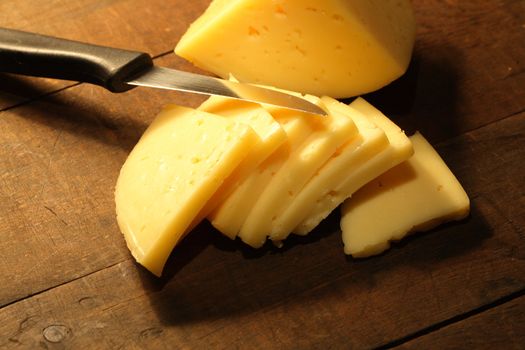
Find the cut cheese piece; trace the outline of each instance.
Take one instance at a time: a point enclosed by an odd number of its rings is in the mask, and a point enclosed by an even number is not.
[[[204,101],[198,109],[210,113],[222,116],[231,121],[245,124],[251,127],[255,131],[259,138],[257,142],[252,148],[250,152],[241,163],[209,200],[189,228],[190,230],[194,227],[214,210],[218,205],[224,201],[237,185],[245,179],[256,167],[279,147],[286,139],[286,133],[281,127],[279,123],[274,120],[270,113],[258,104],[244,101],[212,96],[208,100]]]
[[[175,48],[175,52],[200,67],[227,79],[231,72],[241,81],[264,84],[321,96],[346,97],[355,96],[381,88],[405,73],[410,60],[415,38],[415,20],[410,0],[296,0],[292,1],[278,0],[215,0],[201,17],[193,23]]]
[[[312,133],[306,141],[294,152],[290,154],[286,161],[274,175],[273,173],[270,180],[264,187],[255,204],[251,210],[242,227],[239,236],[246,243],[254,247],[259,247],[263,245],[267,237],[271,232],[272,223],[282,212],[319,168],[344,144],[357,136],[357,129],[352,119],[345,114],[327,105],[329,114],[322,119],[323,122],[319,129]],[[323,97],[322,102],[326,102]]]
[[[385,131],[389,141],[389,146],[357,169],[348,175],[341,185],[335,188],[326,195],[318,199],[312,209],[307,213],[305,213],[305,219],[292,231],[296,234],[304,235],[310,232],[340,204],[357,190],[375,177],[379,175],[406,160],[413,154],[413,149],[410,141],[401,129],[391,121],[378,110],[363,99],[358,97],[351,105],[352,108],[360,112],[364,115],[373,123]]]
[[[221,184],[243,160],[257,140],[256,135],[251,128],[208,113],[171,105],[163,110],[144,134],[129,156],[122,168],[116,185],[115,198],[118,224],[125,237],[128,246],[136,260],[150,271],[159,276],[170,253],[200,210]]]
[[[343,146],[309,181],[296,195],[291,198],[290,202],[282,211],[272,223],[270,238],[275,241],[283,240],[305,218],[305,214],[311,211],[317,200],[326,196],[345,181],[351,174],[359,172],[363,177],[352,179],[357,183],[364,184],[380,174],[371,172],[366,173],[358,171],[365,166],[367,162],[377,154],[386,149],[389,145],[388,139],[384,131],[373,123],[364,115],[356,109],[352,108],[352,104],[347,106],[331,98],[323,98],[323,102],[331,110],[337,110],[353,119],[359,131],[358,136]]]
[[[244,222],[255,202],[257,198],[271,178],[272,174],[276,173],[296,149],[306,140],[308,136],[322,124],[322,120],[326,117],[317,117],[282,108],[274,107],[265,107],[284,130],[287,136],[286,141],[254,171],[240,183],[236,187],[235,189],[208,217],[213,226],[225,235],[233,239],[237,236]],[[323,107],[321,103],[310,96],[310,101],[316,103],[321,107]]]
[[[342,209],[341,229],[342,228],[345,253],[358,257],[365,257],[381,253],[390,247],[390,241],[402,239],[406,235],[411,232],[428,230],[443,222],[453,220],[459,220],[466,217],[469,211],[469,199],[461,185],[431,145],[419,133],[411,137],[415,152],[414,156],[407,161],[390,170],[365,186],[346,202]]]

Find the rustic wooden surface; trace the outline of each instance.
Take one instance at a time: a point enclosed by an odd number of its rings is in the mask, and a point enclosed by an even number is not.
[[[520,348],[524,347],[525,225],[525,0],[483,0],[461,1],[414,0],[419,24],[417,45],[410,71],[396,83],[367,97],[408,130],[421,130],[434,144],[465,187],[472,200],[472,214],[468,219],[411,237],[379,257],[362,260],[347,259],[342,252],[337,214],[332,215],[310,237],[290,239],[282,250],[266,246],[258,252],[222,237],[207,224],[202,224],[171,255],[164,278],[158,280],[133,262],[115,223],[112,191],[120,166],[138,138],[163,104],[174,102],[192,107],[202,99],[194,96],[139,89],[118,96],[86,84],[0,75],[0,334],[0,348],[14,349],[221,348],[265,349],[428,348]],[[210,1],[154,0],[5,0],[0,3],[0,26],[25,30],[150,52],[159,64],[187,70],[196,68],[169,53],[186,27]]]

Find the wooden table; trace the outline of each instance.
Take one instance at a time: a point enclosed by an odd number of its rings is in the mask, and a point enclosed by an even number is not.
[[[365,260],[349,259],[343,255],[337,214],[332,215],[308,238],[291,238],[282,250],[267,246],[258,252],[220,236],[207,224],[202,224],[171,255],[164,278],[158,280],[134,262],[116,225],[112,192],[121,164],[145,128],[164,104],[173,102],[193,106],[201,100],[193,96],[142,89],[119,95],[85,84],[0,75],[0,349],[196,349],[231,348],[254,349],[467,348],[524,349],[525,341],[525,0],[414,0],[419,25],[416,49],[410,71],[392,86],[366,97],[409,131],[420,130],[433,143],[465,187],[472,201],[472,215],[466,220],[408,238],[383,255]],[[195,71],[193,67],[170,52],[189,23],[207,6],[209,0],[4,0],[0,2],[0,25],[101,44],[147,51],[154,55],[158,64]]]

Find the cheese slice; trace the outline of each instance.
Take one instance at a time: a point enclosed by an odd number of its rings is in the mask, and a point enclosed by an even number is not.
[[[469,212],[469,199],[463,188],[438,154],[422,135],[418,133],[411,137],[415,152],[414,156],[407,161],[390,170],[365,186],[346,202],[342,209],[342,217],[341,224],[345,253],[358,257],[365,257],[381,253],[390,247],[390,241],[401,239],[411,232],[428,230],[443,222],[465,218]]]
[[[183,107],[169,106],[163,110],[146,131],[130,154],[122,168],[116,185],[115,198],[118,224],[125,237],[128,246],[132,254],[139,263],[158,276],[162,273],[163,267],[171,251],[181,238],[189,225],[202,208],[224,181],[242,161],[257,141],[257,137],[250,127],[229,121],[225,118]]]
[[[349,176],[365,166],[369,160],[389,146],[389,141],[384,131],[373,123],[364,115],[356,109],[352,108],[352,104],[348,106],[333,99],[326,97],[322,100],[330,110],[337,110],[341,113],[349,116],[355,123],[358,129],[358,135],[338,150],[332,157],[308,182],[300,191],[290,198],[289,202],[276,219],[272,221],[270,238],[275,241],[284,240],[294,228],[305,218],[305,214],[311,211],[317,200],[326,196],[345,181]],[[364,184],[380,174],[360,172],[361,178],[353,178],[353,182]]]
[[[286,141],[248,176],[241,181],[230,195],[213,211],[207,216],[214,227],[227,236],[233,239],[237,236],[245,220],[258,197],[260,195],[271,178],[280,168],[297,148],[306,140],[308,136],[322,125],[322,120],[326,117],[318,117],[282,108],[265,106],[266,110],[270,112],[272,116],[281,126],[286,134]],[[310,101],[316,103],[321,107],[323,107],[320,101],[310,96]]]
[[[174,52],[201,67],[226,79],[231,72],[241,81],[264,84],[321,96],[350,97],[379,89],[403,74],[408,67],[415,39],[415,20],[410,0],[296,0],[292,1],[278,0],[214,0],[204,14],[192,24],[177,45]]]
[[[256,167],[279,147],[286,139],[286,133],[281,127],[279,123],[274,120],[270,113],[258,104],[244,101],[224,98],[216,96],[212,96],[201,104],[198,109],[210,113],[222,116],[231,121],[245,124],[251,127],[258,136],[258,140],[249,153],[230,176],[226,179],[222,185],[207,202],[188,229],[191,230],[214,210],[218,205],[224,201],[237,185],[251,173]]]
[[[239,236],[246,243],[254,247],[259,247],[263,245],[267,237],[271,232],[272,220],[275,220],[314,174],[342,145],[357,136],[357,129],[352,119],[344,113],[325,104],[329,112],[328,116],[321,118],[323,122],[319,129],[312,133],[306,141],[294,152],[287,158],[285,162],[264,186],[263,191],[257,196],[257,200],[246,219],[240,231]],[[320,100],[324,103],[324,99]]]
[[[362,98],[358,98],[352,103],[351,107],[364,115],[373,123],[384,130],[389,141],[389,146],[366,162],[365,164],[349,174],[343,182],[323,197],[318,199],[312,209],[305,213],[305,219],[292,231],[297,234],[304,235],[310,232],[340,204],[357,190],[364,185],[370,180],[406,160],[413,154],[413,149],[410,141],[403,131],[378,110]]]

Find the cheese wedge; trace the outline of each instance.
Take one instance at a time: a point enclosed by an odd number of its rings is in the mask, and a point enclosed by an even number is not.
[[[415,38],[415,20],[410,0],[295,0],[291,1],[279,0],[214,0],[204,14],[192,24],[177,45],[174,52],[201,67],[226,79],[231,72],[241,81],[274,86],[319,96],[350,97],[379,89],[400,76],[406,71],[410,60]]]
[[[261,193],[242,226],[239,236],[246,243],[254,247],[258,247],[264,244],[266,238],[271,232],[272,221],[277,218],[318,169],[345,143],[357,136],[357,129],[352,119],[345,114],[325,104],[328,109],[329,115],[323,118],[321,127],[310,135],[308,139],[294,152],[290,154],[286,161],[275,174],[273,174]]]
[[[121,170],[116,186],[115,197],[118,224],[125,237],[128,246],[132,254],[139,263],[158,276],[162,273],[163,267],[172,249],[179,241],[190,224],[208,200],[242,161],[257,141],[257,136],[250,127],[204,112],[176,106],[169,106],[163,110],[146,131],[127,159]]]
[[[343,182],[323,197],[318,199],[312,208],[305,214],[305,218],[292,232],[303,236],[311,231],[339,205],[356,191],[370,180],[406,160],[413,154],[413,149],[410,141],[401,129],[391,121],[378,110],[363,99],[359,98],[352,103],[351,107],[364,115],[373,123],[384,130],[389,141],[389,146],[385,149],[367,161],[365,164],[349,174]]]
[[[365,257],[381,253],[390,247],[390,241],[401,239],[411,232],[428,230],[443,222],[465,218],[469,212],[469,199],[463,188],[438,154],[422,135],[418,133],[411,137],[415,152],[414,156],[407,161],[388,171],[362,188],[350,199],[343,205],[341,224],[345,253],[358,257]]]
[[[238,184],[234,190],[208,217],[213,226],[225,235],[233,239],[237,236],[245,220],[258,197],[260,195],[271,178],[280,168],[299,146],[306,140],[309,135],[322,126],[322,121],[326,117],[317,117],[277,107],[264,107],[270,112],[272,116],[281,126],[285,132],[287,137],[285,142],[255,170],[251,174]],[[323,107],[320,101],[312,97],[308,97],[311,101]]]
[[[352,108],[352,104],[348,106],[333,99],[326,97],[322,100],[331,111],[337,110],[341,113],[349,116],[354,122],[358,129],[358,136],[348,142],[319,170],[298,193],[288,198],[289,202],[276,219],[271,222],[270,238],[276,242],[285,239],[294,228],[305,218],[305,214],[311,211],[318,199],[329,196],[330,192],[342,184],[353,172],[361,174],[361,178],[354,177],[353,181],[357,183],[356,187],[369,181],[380,173],[368,172],[359,172],[361,168],[366,167],[366,163],[376,155],[389,147],[389,141],[384,131],[373,123],[364,115],[356,109]]]
[[[258,140],[252,148],[250,152],[223,184],[207,202],[188,229],[191,230],[213,211],[218,205],[224,201],[237,185],[251,173],[256,167],[279,147],[286,139],[286,133],[281,127],[265,109],[258,104],[243,101],[224,98],[216,96],[212,96],[208,100],[204,101],[198,109],[210,113],[222,116],[231,121],[245,124],[251,127],[258,136]]]

